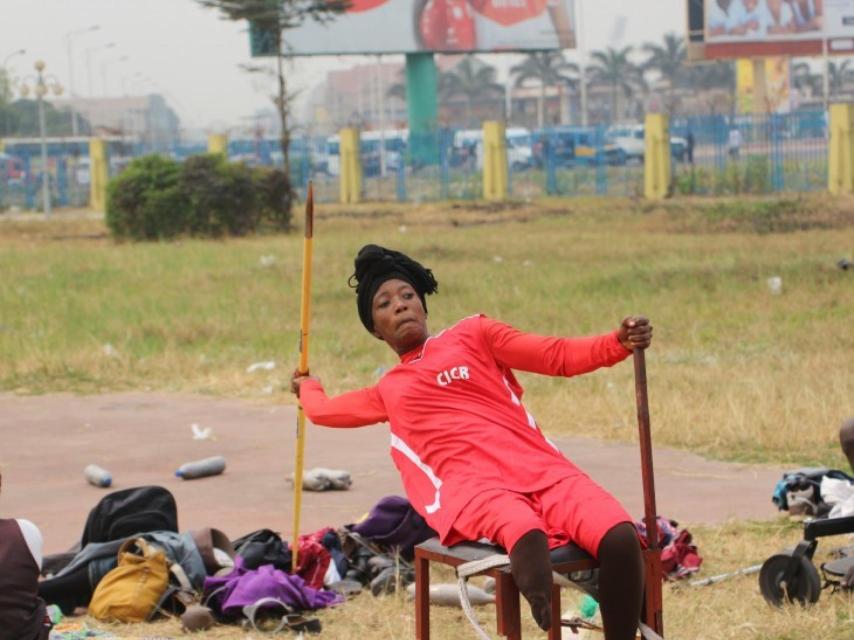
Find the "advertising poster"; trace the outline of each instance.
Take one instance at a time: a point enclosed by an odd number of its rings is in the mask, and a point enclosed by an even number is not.
[[[288,55],[316,55],[406,53],[429,51],[449,53],[548,50],[571,48],[575,46],[574,0],[353,0],[347,12],[326,24],[309,22],[284,34]]]

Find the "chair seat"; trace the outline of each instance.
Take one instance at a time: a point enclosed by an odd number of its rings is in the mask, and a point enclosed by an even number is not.
[[[434,537],[420,544],[416,548],[437,556],[442,556],[444,561],[455,566],[472,561],[480,560],[493,555],[507,553],[502,547],[478,542],[463,542],[449,547],[441,544],[438,538]],[[552,549],[550,554],[552,565],[558,565],[567,563],[586,562],[595,563],[594,559],[590,554],[573,543],[568,544]]]

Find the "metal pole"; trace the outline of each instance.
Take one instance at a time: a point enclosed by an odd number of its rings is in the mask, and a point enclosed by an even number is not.
[[[43,76],[43,71],[45,66],[42,61],[37,61],[35,67],[38,74],[37,81],[36,91],[38,102],[38,109],[41,146],[42,182],[43,209],[46,218],[50,218],[51,214],[51,206],[47,150],[46,133],[46,123],[44,105],[44,94],[46,91],[46,87]]]
[[[100,25],[93,25],[87,28],[69,32],[66,36],[69,76],[69,96],[72,100],[75,96],[74,83],[74,73],[72,41],[74,36],[94,31],[100,29]],[[76,137],[79,133],[78,113],[72,101],[71,112],[72,110],[72,134]]]
[[[67,52],[69,75],[69,96],[72,101],[71,107],[72,125],[72,135],[77,138],[78,135],[78,121],[76,108],[73,102],[74,94],[73,66],[72,53],[72,38],[70,33],[66,38],[67,42]]]
[[[829,84],[829,62],[827,42],[827,37],[823,35],[822,38],[823,71],[823,92],[824,106],[825,112],[828,108],[830,95]]]
[[[585,39],[583,33],[583,0],[576,0],[576,6],[577,14],[576,18],[577,40],[579,55],[579,63],[581,110],[581,122],[582,126],[587,126],[588,122],[586,69],[586,58]]]

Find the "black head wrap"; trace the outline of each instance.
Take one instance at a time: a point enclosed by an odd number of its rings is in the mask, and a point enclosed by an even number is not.
[[[381,247],[377,245],[369,244],[361,248],[354,262],[355,270],[349,281],[350,286],[355,288],[357,296],[357,306],[360,320],[369,332],[373,332],[372,306],[373,298],[381,284],[390,279],[399,279],[409,283],[419,297],[426,313],[427,309],[425,296],[437,292],[438,286],[431,270],[427,269],[418,262],[399,252]]]

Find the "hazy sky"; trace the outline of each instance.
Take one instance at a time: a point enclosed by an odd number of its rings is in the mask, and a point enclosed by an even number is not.
[[[48,72],[68,89],[70,75],[67,33],[99,24],[99,30],[72,37],[73,89],[77,96],[101,95],[120,95],[125,87],[129,93],[161,92],[178,113],[185,128],[223,129],[242,125],[258,109],[270,106],[267,84],[241,70],[238,65],[251,61],[245,24],[222,20],[215,11],[204,9],[192,0],[0,0],[0,66],[16,49],[26,49],[26,53],[9,58],[7,64],[12,76],[32,76],[34,60],[45,60]],[[581,3],[585,46],[590,49],[660,40],[665,31],[685,32],[684,0],[576,0],[576,12]],[[289,70],[291,89],[307,89],[321,81],[328,70],[350,67],[365,58],[351,57],[329,57],[321,58],[296,58]],[[511,56],[488,56],[489,61],[502,71],[518,59]],[[107,71],[106,88],[102,81],[102,71]],[[567,52],[567,58],[577,59],[577,53]],[[112,42],[114,47],[96,49]]]

